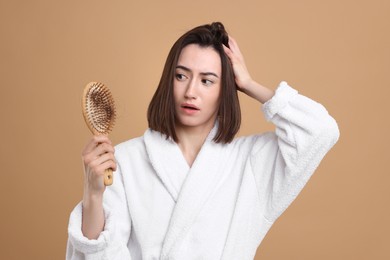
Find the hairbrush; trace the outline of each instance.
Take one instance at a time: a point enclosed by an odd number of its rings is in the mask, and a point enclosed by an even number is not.
[[[96,82],[90,82],[85,86],[82,98],[82,110],[85,122],[90,130],[94,135],[98,135],[102,134],[107,135],[112,129],[114,125],[116,114],[114,100],[111,93],[110,89],[102,83]],[[104,178],[104,183],[107,187],[113,183],[113,178],[112,169],[105,169]]]

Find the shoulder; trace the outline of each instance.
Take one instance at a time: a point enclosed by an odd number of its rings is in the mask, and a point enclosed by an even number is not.
[[[141,152],[145,150],[144,139],[143,135],[139,137],[133,138],[118,144],[115,147],[115,154],[116,156],[120,156],[124,154],[134,153],[137,152]]]
[[[277,138],[275,132],[270,131],[268,132],[264,132],[264,133],[247,136],[239,137],[235,139],[234,139],[231,145],[240,149],[247,149],[251,150],[251,153],[256,153],[261,150],[268,147],[273,147],[277,145]]]

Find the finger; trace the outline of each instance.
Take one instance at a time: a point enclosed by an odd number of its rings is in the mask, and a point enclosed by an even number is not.
[[[236,40],[231,36],[229,34],[229,46],[233,53],[234,53],[238,56],[242,56],[241,52]]]
[[[96,146],[92,153],[97,155],[98,156],[99,156],[106,153],[113,153],[115,152],[115,148],[110,144],[104,143],[99,143],[97,147]]]
[[[111,160],[115,162],[116,161],[115,157],[113,153],[107,153],[103,155],[96,159],[96,161],[98,164],[102,164],[103,163],[106,161]]]
[[[105,161],[105,162],[101,164],[96,168],[98,173],[100,174],[98,175],[103,175],[106,170],[109,169],[113,169],[111,170],[116,171],[116,164],[115,162],[111,160],[109,160]]]
[[[228,36],[229,38],[229,47],[233,48],[237,48],[238,46],[238,45],[235,39],[230,35]]]
[[[105,154],[111,154],[114,156],[115,149],[114,148],[112,145],[105,143],[101,144],[100,144],[93,149],[90,153],[84,154],[83,154],[82,158],[85,166],[89,165],[101,156]]]
[[[99,170],[101,167],[101,165],[103,165],[107,164],[108,161],[110,165],[112,166],[108,168],[112,168],[114,170],[116,170],[116,161],[114,155],[111,153],[107,153],[97,158],[93,161],[89,165],[92,170],[96,172],[99,172]],[[106,169],[108,169],[107,168],[103,168]]]
[[[234,64],[236,62],[236,58],[234,53],[233,53],[231,49],[224,45],[223,44],[223,48],[231,63]]]
[[[230,49],[228,48],[230,47],[225,46],[227,45],[222,44],[224,51],[229,58],[231,57],[232,53]]]
[[[83,155],[90,153],[93,150],[97,147],[99,143],[103,143],[112,144],[110,140],[109,140],[107,136],[103,135],[94,135],[89,141],[85,147],[83,151]]]

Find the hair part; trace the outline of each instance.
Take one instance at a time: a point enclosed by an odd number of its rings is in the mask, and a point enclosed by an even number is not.
[[[158,131],[173,139],[176,143],[179,141],[175,131],[176,117],[176,113],[174,104],[173,85],[175,72],[179,57],[183,48],[191,44],[196,44],[202,47],[211,47],[220,55],[222,68],[220,102],[217,115],[218,126],[218,130],[213,139],[216,143],[227,143],[231,142],[238,131],[241,123],[241,114],[234,73],[230,60],[223,50],[222,43],[229,48],[229,40],[228,35],[222,23],[218,22],[217,22],[196,27],[183,35],[175,42],[170,51],[166,60],[160,81],[148,108],[147,116],[149,127],[153,130]]]

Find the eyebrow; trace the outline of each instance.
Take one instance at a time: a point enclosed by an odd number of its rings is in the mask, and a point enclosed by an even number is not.
[[[209,75],[213,76],[217,78],[219,78],[217,74],[212,72],[201,72],[200,74],[205,76],[209,76]],[[188,72],[192,72],[190,71],[192,70],[182,65],[178,65],[177,64],[176,69],[182,69]]]

